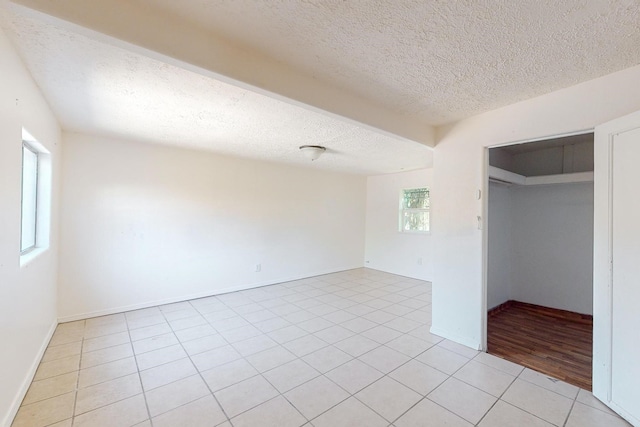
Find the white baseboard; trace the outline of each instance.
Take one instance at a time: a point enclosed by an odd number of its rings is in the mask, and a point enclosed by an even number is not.
[[[54,321],[51,326],[36,356],[32,362],[31,366],[26,375],[20,388],[16,394],[8,412],[0,425],[3,427],[10,427],[32,382],[38,367],[42,359],[52,337],[59,322]]]
[[[475,350],[481,350],[481,344],[476,340],[472,339],[468,337],[464,337],[456,334],[453,334],[446,330],[432,326],[429,331],[433,334],[458,343],[462,345],[466,346]]]
[[[60,317],[57,322],[62,323],[125,312],[135,310],[201,298],[250,289],[281,283],[298,280],[329,274],[355,269],[364,267],[361,265],[351,267],[328,270],[306,274],[302,276],[286,277],[277,279],[230,287],[186,295],[124,306],[120,306],[101,310]]]

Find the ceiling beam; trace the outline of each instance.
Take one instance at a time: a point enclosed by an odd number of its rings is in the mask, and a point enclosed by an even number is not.
[[[327,84],[258,52],[235,44],[216,35],[209,29],[198,26],[157,9],[129,0],[12,0],[12,2],[54,17],[59,25],[71,25],[75,31],[100,40],[225,82],[353,123],[389,135],[420,143],[431,147],[435,146],[435,131],[433,127],[421,122],[417,118],[404,115]]]

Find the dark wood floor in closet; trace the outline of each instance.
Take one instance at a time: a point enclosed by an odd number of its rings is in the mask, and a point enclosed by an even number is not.
[[[488,318],[488,353],[495,355],[559,379],[587,390],[592,389],[592,317],[571,312],[548,308],[514,301],[510,301],[490,311]]]

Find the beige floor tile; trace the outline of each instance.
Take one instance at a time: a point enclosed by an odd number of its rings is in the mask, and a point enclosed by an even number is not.
[[[480,427],[493,427],[516,426],[541,427],[553,427],[553,425],[522,410],[503,401],[498,401],[478,425]]]
[[[145,370],[187,357],[186,353],[181,345],[177,344],[172,346],[166,347],[140,354],[136,355],[139,370]]]
[[[75,411],[75,416],[93,410],[111,404],[115,402],[141,393],[142,389],[139,378],[137,373],[78,390]]]
[[[244,359],[239,359],[202,372],[202,376],[208,385],[210,389],[214,392],[252,377],[258,374],[257,370]]]
[[[364,315],[363,314],[362,318],[375,323],[379,324],[383,324],[397,318],[397,316],[387,311],[381,310],[377,310]]]
[[[416,360],[412,360],[407,363],[399,367],[390,373],[389,376],[399,382],[419,393],[424,396],[428,394],[436,388],[449,377],[440,371]]]
[[[79,375],[78,388],[81,389],[97,384],[138,372],[136,361],[134,357],[127,358],[99,365],[89,368],[81,370]]]
[[[578,394],[579,388],[575,386],[545,375],[527,368],[519,375],[520,379],[527,381],[571,399],[575,399]]]
[[[342,365],[335,369],[328,372],[326,376],[346,390],[350,393],[354,394],[380,378],[385,374],[356,359]]]
[[[314,333],[330,327],[335,325],[333,323],[320,317],[316,317],[316,318],[301,322],[296,325],[309,333]]]
[[[322,373],[325,373],[343,364],[352,359],[353,357],[333,346],[328,346],[305,356],[302,359],[314,368]]]
[[[473,360],[477,362],[485,364],[508,374],[514,376],[518,376],[525,368],[522,366],[498,357],[488,354],[489,353],[480,352]]]
[[[284,393],[320,375],[319,372],[300,359],[297,359],[292,361],[266,372],[262,375],[281,393]]]
[[[280,317],[276,317],[255,323],[254,326],[264,333],[266,333],[281,329],[291,325],[291,323],[284,319]]]
[[[486,392],[499,398],[515,379],[515,377],[498,370],[491,367],[472,360],[455,373],[454,377]]]
[[[241,358],[241,356],[230,344],[222,347],[217,348],[192,356],[191,358],[197,369],[201,372],[205,371]]]
[[[302,329],[295,325],[291,325],[284,328],[273,331],[267,334],[270,337],[275,341],[281,344],[300,338],[304,336],[308,335],[308,333]]]
[[[132,345],[128,343],[123,344],[103,349],[85,353],[82,355],[81,362],[81,369],[84,369],[103,364],[130,357],[134,355]]]
[[[173,331],[178,331],[191,328],[197,326],[206,325],[208,324],[207,320],[203,317],[199,315],[197,316],[169,321],[169,323]]]
[[[354,396],[390,422],[392,422],[399,417],[410,408],[423,398],[421,395],[396,381],[388,377],[384,377],[364,389]]]
[[[256,376],[214,393],[215,397],[221,405],[227,415],[232,418],[278,395],[278,391],[261,376]]]
[[[347,353],[354,357],[357,357],[380,346],[380,344],[368,338],[364,337],[360,335],[354,335],[354,336],[338,342],[334,344],[334,346]]]
[[[211,394],[205,383],[199,375],[194,375],[154,389],[145,393],[150,416],[154,417]]]
[[[324,347],[328,346],[328,344],[313,335],[308,335],[283,344],[284,347],[297,356],[300,357],[304,356]]]
[[[444,338],[434,334],[431,334],[429,325],[424,325],[409,332],[408,334],[424,340],[432,343],[437,344],[443,340]]]
[[[73,343],[82,341],[84,336],[84,331],[68,332],[58,332],[56,331],[49,342],[49,346],[55,346]]]
[[[233,418],[232,422],[235,427],[253,427],[257,426],[264,427],[298,427],[306,424],[307,420],[282,396],[278,396],[268,401]]]
[[[232,345],[239,353],[245,357],[268,349],[280,345],[266,335],[259,335],[245,340],[234,343]]]
[[[308,419],[312,419],[349,397],[349,393],[344,390],[324,376],[320,376],[297,387],[284,394],[285,397]]]
[[[179,342],[176,337],[173,333],[167,333],[165,334],[159,335],[139,340],[133,342],[133,346],[135,354],[137,355],[167,347],[172,346],[179,344]]]
[[[84,340],[82,351],[85,352],[89,352],[127,343],[131,342],[130,341],[129,332],[121,332],[119,333],[113,334],[102,337],[95,338]]]
[[[402,317],[398,317],[384,324],[384,325],[391,328],[403,333],[407,333],[423,325],[418,322]]]
[[[209,395],[184,405],[158,416],[153,419],[153,423],[154,427],[208,427],[215,426],[227,421],[226,417],[213,396]]]
[[[441,341],[438,345],[439,346],[453,352],[465,357],[471,359],[475,357],[479,354],[479,351],[449,340],[445,340]]]
[[[593,408],[598,409],[607,413],[611,415],[618,416],[612,410],[599,400],[590,392],[580,388],[576,401],[584,404]]]
[[[78,377],[78,370],[70,373],[61,375],[38,381],[33,381],[21,405],[26,405],[75,391]]]
[[[148,326],[137,329],[130,330],[131,341],[139,341],[155,337],[172,333],[172,329],[167,322]]]
[[[417,360],[435,368],[449,375],[451,375],[467,363],[469,359],[445,349],[437,346],[435,346],[416,357]]]
[[[162,314],[158,313],[159,314],[154,314],[137,318],[131,319],[128,318],[127,323],[129,330],[133,330],[137,329],[151,326],[159,324],[167,324],[166,320]]]
[[[210,350],[228,345],[228,342],[220,335],[216,333],[216,334],[209,335],[191,340],[186,342],[183,342],[182,345],[188,354],[192,356]]]
[[[46,427],[72,427],[72,424],[73,420],[71,417],[70,419],[64,420],[48,426]]]
[[[347,321],[351,320],[357,317],[357,316],[343,310],[338,310],[331,313],[323,315],[322,318],[326,319],[335,324],[340,324]]]
[[[141,379],[144,390],[147,391],[154,389],[184,378],[197,374],[197,371],[190,359],[184,358],[179,360],[162,365],[146,370],[141,371],[140,374]]]
[[[431,400],[473,424],[477,424],[497,400],[494,396],[493,396],[454,378],[450,378],[427,396]]]
[[[361,335],[373,340],[380,344],[384,344],[403,335],[402,333],[395,330],[382,325],[380,325],[373,328],[363,332]]]
[[[410,357],[415,357],[432,347],[434,344],[420,339],[410,335],[406,334],[401,336],[386,343],[385,345]]]
[[[386,374],[397,368],[411,359],[409,357],[386,346],[381,346],[361,356],[358,359],[380,371]]]
[[[75,396],[74,392],[27,405],[21,406],[13,422],[12,427],[42,427],[68,419],[73,415],[73,408]]]
[[[175,332],[176,337],[183,343],[208,336],[217,334],[214,328],[207,324],[180,330]]]
[[[338,325],[333,326],[314,333],[314,336],[328,343],[333,344],[340,341],[353,336],[354,334],[353,332],[343,327]]]
[[[354,397],[351,397],[332,408],[318,417],[312,420],[313,427],[384,427],[388,426],[388,422]]]
[[[470,423],[451,412],[433,402],[428,399],[423,399],[416,405],[394,422],[394,426],[399,427],[424,427],[428,426],[467,427],[473,427]],[[504,425],[503,427],[512,427]],[[519,425],[516,427],[525,427]]]
[[[47,362],[44,362],[40,364],[35,375],[34,380],[37,381],[68,373],[76,371],[79,369],[80,355],[72,356]]]
[[[296,356],[282,346],[278,346],[249,356],[245,359],[260,372],[264,372],[272,369],[297,358]]]
[[[234,341],[250,338],[252,333],[258,334],[262,332],[255,332],[255,329],[250,323],[240,316],[237,316],[209,323],[227,339],[233,342]],[[239,335],[238,337],[234,339],[235,335]]]
[[[341,326],[355,333],[361,333],[367,330],[378,326],[378,323],[365,319],[361,317],[358,317],[351,320],[341,323]]]
[[[84,331],[84,339],[88,339],[105,336],[109,335],[128,331],[126,322],[118,322],[114,323],[92,326],[87,326]]]
[[[566,423],[566,427],[631,427],[631,425],[624,420],[618,417],[583,404],[579,402],[576,402],[571,411]]]
[[[501,399],[511,404],[551,423],[560,426],[563,424],[571,408],[573,401],[561,395],[520,379],[516,379],[502,397]]]
[[[82,341],[72,342],[72,343],[55,346],[49,346],[45,352],[43,357],[42,362],[46,362],[78,355],[81,353]]]
[[[74,419],[74,427],[126,427],[138,424],[148,419],[148,414],[143,394],[141,394],[130,398],[125,399],[110,405],[91,411],[78,416]]]

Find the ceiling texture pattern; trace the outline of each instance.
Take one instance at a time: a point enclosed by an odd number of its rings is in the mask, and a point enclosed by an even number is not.
[[[362,174],[379,174],[431,166],[430,134],[434,127],[640,64],[640,6],[637,0],[424,1],[310,0],[105,0],[52,2],[45,0],[0,0],[3,26],[66,130],[195,148],[258,159],[308,165],[296,148],[304,144],[325,145],[330,149],[312,167]]]

